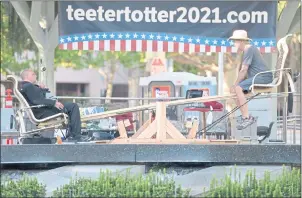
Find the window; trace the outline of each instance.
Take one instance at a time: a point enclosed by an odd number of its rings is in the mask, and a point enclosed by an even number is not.
[[[88,84],[84,84],[68,83],[57,83],[56,86],[56,90],[57,96],[88,96]]]
[[[113,84],[112,91],[112,97],[128,97],[128,84]],[[120,101],[116,101],[117,102],[125,102],[128,100],[123,101],[119,100]],[[111,102],[115,102],[115,101],[114,101]]]

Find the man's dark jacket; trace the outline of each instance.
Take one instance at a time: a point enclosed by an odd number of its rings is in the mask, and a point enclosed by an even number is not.
[[[55,100],[49,99],[46,98],[46,93],[45,89],[40,88],[38,85],[32,84],[33,83],[23,81],[22,83],[21,81],[21,88],[20,90],[23,95],[29,104],[30,106],[39,105],[46,105],[46,107],[36,108],[34,108],[32,109],[34,114],[36,118],[42,118],[45,111],[49,111],[51,109],[55,108],[54,106],[56,102]]]

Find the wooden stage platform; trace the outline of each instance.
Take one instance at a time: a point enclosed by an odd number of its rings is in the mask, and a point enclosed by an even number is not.
[[[203,163],[226,163],[239,164],[243,163],[256,164],[301,164],[301,145],[273,144],[196,144],[92,144],[88,144],[34,145],[1,145],[1,164],[39,163],[128,163],[144,163],[167,162],[187,162],[192,163],[196,162]]]

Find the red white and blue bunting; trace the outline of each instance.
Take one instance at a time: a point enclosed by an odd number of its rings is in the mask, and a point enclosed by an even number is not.
[[[208,38],[184,35],[143,32],[100,32],[98,33],[93,33],[61,36],[59,39],[59,48],[65,50],[85,50],[108,51],[125,51],[148,52],[176,52],[180,53],[185,52],[193,53],[196,52],[230,52],[234,53],[238,50],[233,45],[233,41],[227,40],[227,38],[223,39],[219,38]],[[251,44],[257,46],[261,53],[271,53],[276,51],[276,40],[272,39],[252,39]]]

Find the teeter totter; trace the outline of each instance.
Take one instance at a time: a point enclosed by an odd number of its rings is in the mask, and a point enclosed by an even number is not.
[[[139,130],[132,136],[128,137],[123,121],[117,123],[120,136],[114,140],[98,141],[94,141],[97,143],[124,144],[130,143],[137,144],[143,143],[154,144],[187,144],[230,143],[240,143],[240,140],[209,140],[204,137],[201,139],[196,139],[196,129],[191,129],[186,137],[179,131],[175,127],[166,117],[166,107],[169,106],[183,105],[197,102],[199,103],[223,100],[232,100],[236,97],[233,93],[229,95],[217,96],[210,96],[206,97],[185,99],[165,102],[161,101],[146,105],[104,112],[85,116],[80,119],[84,122],[94,120],[99,120],[105,118],[110,117],[129,112],[134,112],[148,110],[156,110],[156,115],[155,120],[151,118],[143,124]],[[66,129],[69,123],[67,114],[61,113],[42,119],[36,119],[32,111],[33,108],[39,108],[42,106],[29,106],[29,105],[21,93],[18,84],[16,77],[10,75],[7,79],[13,82],[14,87],[13,91],[20,103],[20,107],[16,112],[14,117],[15,119],[20,138],[31,137],[36,134],[39,134],[46,130],[55,129]],[[278,54],[278,58],[275,70],[267,71],[268,72],[272,72],[274,77],[272,83],[268,84],[255,84],[254,81],[250,88],[250,93],[245,96],[248,98],[253,99],[258,96],[263,97],[271,97],[274,95],[274,91],[284,81],[285,85],[289,84],[291,88],[291,93],[295,92],[294,84],[291,75],[291,68],[285,68],[285,61],[289,50],[285,39],[292,35],[287,35],[279,40],[277,44]],[[32,124],[36,126],[36,129],[32,130],[28,130],[26,129],[24,116],[27,116]],[[254,79],[258,76],[266,72],[262,72],[255,75]],[[290,93],[286,91],[283,93],[287,94]],[[281,93],[276,93],[277,97]],[[238,109],[239,107],[234,108]]]

